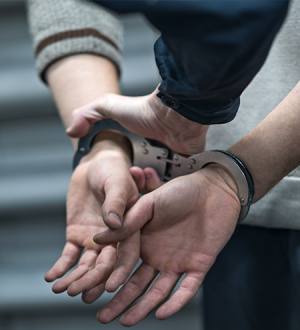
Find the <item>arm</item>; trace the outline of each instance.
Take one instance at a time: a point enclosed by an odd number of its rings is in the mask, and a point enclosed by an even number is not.
[[[239,96],[262,66],[274,38],[285,16],[288,6],[288,1],[277,2],[273,1],[266,3],[240,2],[230,7],[225,1],[222,7],[206,2],[185,3],[181,1],[170,11],[169,4],[165,3],[148,4],[142,0],[139,8],[162,33],[155,46],[156,60],[162,79],[161,85],[152,98],[157,94],[166,106],[160,110],[162,117],[175,112],[190,120],[179,119],[191,134],[188,138],[182,133],[182,125],[174,125],[170,128],[162,122],[164,134],[158,128],[158,117],[155,111],[146,118],[144,127],[150,126],[151,132],[140,130],[152,138],[151,133],[169,146],[177,152],[190,153],[200,152],[204,144],[205,129],[198,125],[198,136],[192,124],[188,124],[189,120],[207,125],[227,122],[233,119],[239,105]],[[86,120],[90,122],[106,117],[114,118],[124,126],[133,131],[135,124],[130,128],[119,114],[119,109],[110,109],[118,104],[117,100],[108,99],[90,104],[90,113],[85,107]],[[95,1],[109,7],[114,10],[127,12],[135,8],[134,4],[123,4],[119,2]],[[85,127],[71,127],[68,133],[72,136],[85,135],[89,125]],[[178,30],[176,17],[180,11],[181,21],[189,22]],[[123,100],[140,110],[136,103],[148,103],[141,100]],[[192,145],[196,135],[202,142],[198,149]],[[131,112],[133,123],[137,116]],[[85,123],[78,121],[74,124],[79,126]],[[164,108],[173,108],[173,111],[168,111]],[[179,144],[189,144],[186,148]],[[98,117],[96,111],[101,112]]]
[[[95,99],[107,93],[119,93],[118,77],[121,70],[122,32],[122,27],[117,17],[104,9],[87,1],[75,0],[57,0],[49,1],[29,0],[28,5],[28,19],[36,57],[36,65],[39,76],[45,82],[49,84],[64,124],[69,127],[71,116],[74,109]]]
[[[64,124],[68,127],[74,108],[75,108],[109,92],[119,93],[118,74],[121,68],[120,60],[122,44],[122,29],[117,18],[105,10],[89,2],[76,0],[65,1],[61,0],[46,1],[30,0],[28,8],[30,28],[36,53],[36,62],[39,75],[44,81],[48,82],[54,97]],[[127,144],[127,140],[117,135],[114,143]],[[76,149],[77,141],[73,140],[73,145]],[[110,133],[110,139],[114,139],[114,135]],[[117,213],[121,217],[121,208]],[[94,54],[81,54],[85,52]]]
[[[124,269],[125,273],[131,271],[138,259],[139,253],[139,233],[137,233],[125,243],[101,247],[93,243],[92,238],[95,234],[106,229],[105,220],[112,228],[120,226],[122,215],[138,198],[138,192],[129,170],[131,163],[129,142],[118,134],[106,132],[97,136],[91,153],[83,159],[72,175],[67,197],[67,241],[61,257],[44,278],[48,281],[52,281],[62,276],[80,260],[78,268],[53,286],[53,291],[57,293],[67,290],[74,283],[73,287],[68,291],[70,295],[74,295],[74,284],[77,291],[76,281],[86,291],[82,297],[87,303],[95,300],[103,291],[106,280],[113,270]],[[109,92],[119,93],[118,81],[120,49],[111,44],[120,46],[121,32],[116,18],[99,8],[87,2],[72,0],[37,1],[31,0],[29,4],[29,18],[36,51],[38,72],[43,80],[48,82],[54,97],[64,124],[68,127],[74,109]],[[120,257],[129,247],[138,245],[130,254],[135,262],[131,263]],[[112,35],[112,40],[106,39],[104,35]],[[115,276],[122,282],[122,278],[115,272]],[[75,149],[77,141],[73,139],[73,145]],[[82,249],[86,250],[80,259]],[[88,20],[89,30],[85,29]],[[84,52],[93,54],[81,54]]]
[[[93,301],[103,292],[105,283],[111,273],[116,270],[112,277],[119,285],[125,281],[124,274],[118,271],[121,267],[127,275],[134,268],[139,256],[139,232],[132,236],[127,242],[116,245],[100,246],[93,244],[92,237],[107,228],[105,224],[109,224],[112,229],[120,226],[123,214],[138,198],[138,192],[129,170],[131,165],[131,147],[126,138],[122,135],[110,132],[103,132],[96,137],[91,153],[84,158],[73,174],[71,179],[67,197],[67,242],[61,257],[45,276],[46,281],[52,281],[62,276],[78,261],[81,252],[84,247],[85,252],[80,259],[78,268],[66,277],[53,285],[53,292],[58,293],[68,290],[68,294],[73,296],[84,291],[83,300],[88,303]],[[66,126],[70,123],[73,109],[107,92],[119,92],[116,68],[111,62],[106,59],[92,55],[74,55],[56,62],[48,69],[46,76],[61,116]],[[130,262],[125,257],[131,255]],[[74,148],[78,141],[73,140]]]
[[[156,61],[162,80],[159,88],[160,92],[158,96],[171,108],[188,119],[205,125],[225,123],[233,119],[238,108],[240,95],[263,65],[275,36],[285,18],[289,1],[231,1],[223,0],[217,4],[213,1],[193,1],[177,0],[175,4],[169,1],[159,1],[155,2],[143,1],[132,2],[121,1],[92,0],[118,12],[141,11],[154,26],[161,32],[161,36],[157,41],[154,48]]]
[[[68,135],[72,137],[81,137],[88,133],[91,124],[105,118],[111,118],[117,121],[127,129],[138,135],[148,138],[160,141],[175,151],[185,154],[193,154],[198,153],[204,150],[206,138],[206,133],[209,127],[189,120],[163,104],[156,95],[158,91],[157,88],[152,94],[141,97],[129,97],[112,94],[108,94],[92,102],[77,109],[73,112],[72,121],[70,126],[67,130]]]
[[[61,117],[66,128],[70,125],[73,111],[77,108],[82,106],[108,93],[119,93],[118,74],[115,66],[112,62],[105,58],[98,56],[86,54],[72,56],[62,59],[55,63],[47,70],[46,77],[50,87]],[[77,148],[77,139],[72,139],[74,148]]]
[[[242,139],[229,149],[228,151],[240,158],[250,171],[254,180],[255,191],[253,203],[257,201],[261,198],[283,178],[300,164],[300,151],[299,147],[300,131],[300,84],[299,82],[283,101],[258,125]]]

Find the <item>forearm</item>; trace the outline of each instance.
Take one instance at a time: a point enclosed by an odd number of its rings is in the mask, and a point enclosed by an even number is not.
[[[235,155],[244,163],[251,173],[254,180],[255,192],[253,202],[257,201],[261,198],[285,176],[300,164],[300,150],[299,146],[300,136],[300,84],[299,82],[290,93],[266,118],[242,139],[229,149],[228,151]]]
[[[65,58],[55,63],[47,70],[46,77],[50,87],[61,117],[64,123],[65,127],[69,126],[71,122],[72,112],[77,108],[98,98],[107,93],[119,93],[118,78],[118,74],[115,65],[111,62],[103,57],[85,54],[81,55],[76,55]],[[77,139],[72,139],[73,147],[77,147]]]
[[[28,20],[35,53],[37,71],[41,79],[49,84],[65,126],[69,126],[73,110],[107,93],[119,93],[118,76],[121,71],[121,58],[123,38],[122,31],[122,25],[118,17],[105,9],[88,1],[74,0],[54,0],[50,1],[30,0],[28,4]],[[77,141],[73,141],[74,148]]]

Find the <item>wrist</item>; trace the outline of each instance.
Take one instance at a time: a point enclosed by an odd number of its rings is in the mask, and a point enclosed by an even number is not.
[[[190,155],[202,152],[205,150],[206,136],[209,126],[194,122],[184,117],[175,110],[164,105],[161,100],[156,94],[159,92],[158,87],[153,93],[149,95],[148,101],[150,108],[153,109],[155,116],[158,120],[158,125],[162,125],[160,130],[164,133],[160,140],[174,151],[183,154]]]
[[[99,159],[115,158],[122,159],[126,163],[128,167],[132,167],[132,147],[130,142],[126,136],[119,132],[106,130],[106,131],[101,132],[95,136],[91,150],[87,155],[82,158],[81,162],[89,161],[95,157]]]
[[[199,171],[198,171],[207,176],[212,180],[213,177],[214,183],[215,183],[224,188],[226,187],[226,191],[230,192],[235,199],[236,197],[238,201],[239,200],[238,195],[238,185],[232,173],[224,166],[220,164],[215,163],[211,163]]]

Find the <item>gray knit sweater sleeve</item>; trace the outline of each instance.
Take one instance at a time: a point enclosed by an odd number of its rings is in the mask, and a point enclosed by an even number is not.
[[[37,70],[41,78],[45,81],[45,72],[50,65],[59,59],[75,54],[80,54],[85,53],[99,55],[107,58],[115,64],[119,72],[121,71],[121,55],[123,39],[123,35],[122,26],[119,20],[115,15],[99,6],[84,0],[28,0],[28,14],[29,24],[34,46]]]

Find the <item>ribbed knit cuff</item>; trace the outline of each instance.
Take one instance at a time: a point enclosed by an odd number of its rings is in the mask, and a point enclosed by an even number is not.
[[[49,1],[33,0],[28,0],[28,14],[30,29],[33,40],[36,58],[36,64],[37,70],[41,78],[45,81],[45,74],[48,67],[56,61],[67,56],[78,54],[92,54],[102,56],[112,61],[116,66],[119,73],[121,72],[121,54],[123,41],[122,28],[120,21],[113,13],[99,6],[84,0],[53,0]]]
[[[92,54],[102,56],[108,59],[114,63],[120,75],[120,73],[122,68],[121,63],[122,59],[121,54],[114,46],[107,42],[91,35],[86,37],[75,37],[69,38],[51,43],[47,45],[37,53],[36,58],[36,67],[39,74],[42,80],[47,83],[45,78],[45,74],[49,66],[58,60],[71,55],[80,54]]]

